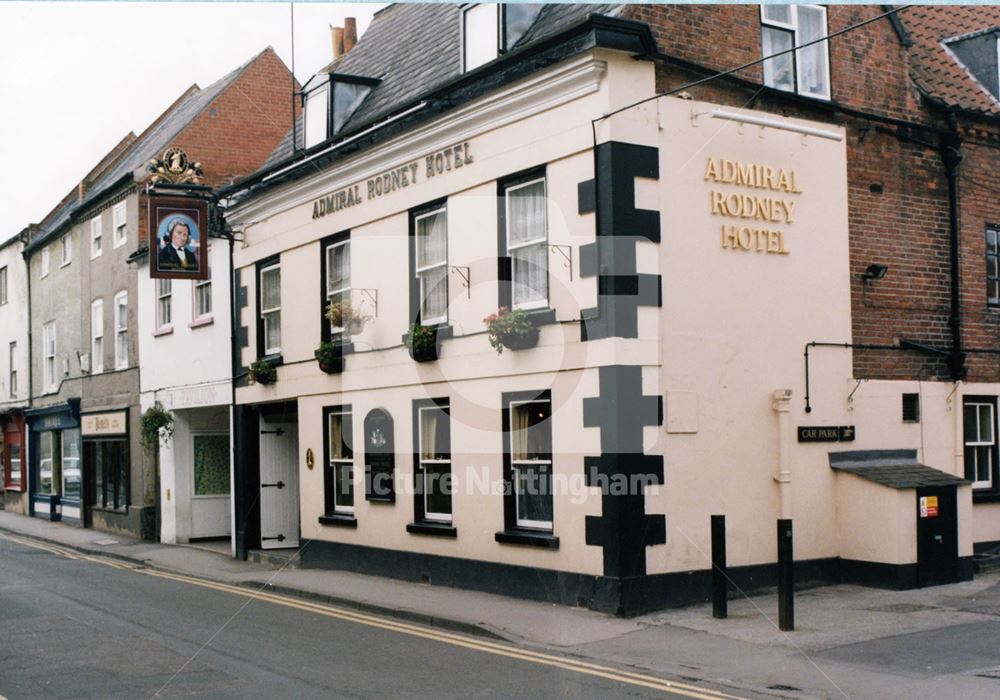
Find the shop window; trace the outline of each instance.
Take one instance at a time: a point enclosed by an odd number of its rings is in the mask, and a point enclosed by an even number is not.
[[[193,457],[194,496],[228,496],[230,492],[230,444],[228,434],[195,434],[192,439]]]
[[[986,265],[987,297],[988,305],[992,307],[1000,307],[1000,226],[988,225],[986,229]]]
[[[763,64],[764,84],[770,87],[826,100],[831,98],[828,42],[823,41],[767,60]],[[762,52],[764,57],[824,38],[827,34],[827,16],[825,7],[817,5],[797,5],[765,4],[761,7],[761,24]]]
[[[61,451],[62,493],[63,497],[77,499],[81,498],[81,484],[80,433],[79,429],[68,429],[61,432]]]
[[[446,324],[448,320],[448,271],[447,210],[444,205],[435,208],[414,213],[412,217],[412,228],[415,241],[415,279],[419,322],[425,325]]]
[[[533,396],[521,393],[504,395],[504,434],[505,480],[508,484],[505,508],[505,524],[508,530],[520,528],[551,532],[553,527],[551,402],[548,393],[544,392]]]
[[[168,279],[156,279],[157,288],[156,327],[158,331],[165,330],[171,326],[172,316],[172,280]]]
[[[8,487],[19,490],[22,484],[21,443],[8,443],[7,448],[8,469],[9,469],[6,482]]]
[[[90,225],[91,231],[91,259],[93,259],[100,256],[102,252],[102,241],[103,235],[101,217],[98,216],[91,219]]]
[[[55,431],[40,432],[38,441],[39,453],[39,475],[37,492],[42,495],[59,495],[62,483],[60,456],[61,452],[60,441],[60,433]]]
[[[998,462],[998,451],[996,435],[996,397],[973,397],[969,396],[964,399],[964,448],[965,478],[972,482],[974,495],[1000,495],[997,476]]]
[[[415,510],[416,520],[448,524],[452,523],[452,485],[450,431],[450,414],[448,400],[420,401],[416,406],[417,442],[416,497]]]
[[[104,358],[103,335],[104,324],[103,303],[103,299],[97,299],[92,302],[91,313],[91,372],[95,374],[103,372],[104,368],[103,362]]]
[[[350,241],[340,236],[325,245],[324,270],[325,301],[323,322],[326,327],[326,335],[330,336],[342,333],[344,329],[342,326],[334,326],[325,316],[326,308],[333,304],[351,304],[351,276]]]
[[[0,267],[0,305],[3,305],[7,303],[8,295],[8,286],[7,282],[8,278],[8,270],[7,266]]]
[[[485,3],[464,6],[462,15],[463,61],[463,71],[470,71],[493,60],[503,53],[511,50],[530,28],[543,8],[543,4],[515,3]]]
[[[50,392],[55,391],[57,379],[56,376],[56,358],[57,342],[55,321],[44,324],[43,329],[42,349],[43,353],[43,382],[46,392]]]
[[[87,462],[94,465],[94,502],[97,506],[108,509],[119,510],[127,509],[128,472],[127,443],[123,440],[108,440],[104,441],[89,441],[84,448],[89,454]]]
[[[49,274],[50,270],[50,250],[47,246],[42,249],[40,263],[41,268],[40,273],[40,277],[43,278]]]
[[[326,417],[326,462],[324,470],[325,515],[330,516],[351,516],[354,512],[354,470],[353,427],[351,405],[327,408],[324,412]]]
[[[124,201],[116,204],[113,208],[113,216],[114,240],[113,247],[117,248],[127,243],[126,203]]]
[[[8,382],[9,388],[9,399],[16,399],[18,392],[18,378],[16,366],[16,355],[17,345],[16,341],[9,342],[9,378]]]
[[[260,335],[259,348],[259,355],[278,355],[281,350],[281,296],[280,285],[281,281],[280,266],[279,262],[274,262],[260,268],[259,277],[259,331]]]
[[[128,368],[129,364],[128,353],[128,334],[127,330],[128,308],[128,301],[127,292],[123,291],[115,295],[114,299],[115,317],[115,368],[119,370]]]
[[[547,308],[549,304],[548,295],[548,250],[545,176],[536,172],[526,177],[501,183],[502,207],[500,214],[502,233],[500,256],[500,305],[510,308],[527,310]]]
[[[63,267],[69,265],[72,260],[72,239],[70,235],[65,235],[61,240],[61,262],[60,266]]]
[[[194,286],[194,318],[196,321],[206,319],[212,315],[212,280],[203,280],[195,281]]]

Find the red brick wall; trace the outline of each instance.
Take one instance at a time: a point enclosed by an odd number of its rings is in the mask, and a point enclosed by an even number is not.
[[[938,151],[878,131],[879,123],[792,101],[773,91],[757,94],[761,73],[756,65],[738,74],[755,86],[720,79],[688,91],[694,98],[844,125],[847,129],[848,199],[853,339],[857,344],[892,344],[903,338],[944,349],[951,348],[950,303],[950,241],[947,181]],[[940,116],[926,108],[909,77],[907,53],[887,18],[835,38],[830,41],[832,100],[835,104],[883,116],[942,127]],[[720,71],[730,69],[761,57],[759,6],[640,6],[629,6],[625,16],[650,24],[662,53]],[[963,342],[969,348],[1000,348],[1000,312],[986,308],[984,224],[1000,222],[1000,203],[988,177],[1000,164],[1000,152],[995,145],[966,144],[962,169],[961,247]],[[910,350],[854,351],[854,368],[857,378],[890,379],[949,379],[948,368],[941,357]],[[881,6],[829,6],[828,25],[830,33],[881,14]],[[664,91],[705,76],[702,72],[683,70],[673,63],[661,60],[657,67],[657,90]],[[968,364],[971,381],[1000,381],[1000,356],[970,354]],[[883,280],[864,282],[862,276],[870,263],[888,264],[889,272]],[[937,143],[935,136],[924,133],[916,136]]]
[[[204,183],[214,187],[230,183],[257,170],[292,126],[291,112],[293,87],[290,72],[272,49],[268,48],[244,71],[242,75],[184,129],[171,144],[182,147],[190,158],[201,163],[205,174]]]

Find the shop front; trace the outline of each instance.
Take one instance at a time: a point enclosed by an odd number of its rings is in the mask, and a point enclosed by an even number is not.
[[[82,490],[81,467],[81,433],[78,401],[72,400],[65,403],[38,409],[30,409],[24,413],[28,424],[29,454],[29,515],[55,521],[61,520],[74,524],[81,524],[81,498]]]
[[[85,485],[84,492],[86,497],[83,506],[85,526],[109,530],[128,529],[129,474],[128,409],[81,415],[81,431],[83,446]]]
[[[25,427],[23,415],[18,411],[0,416],[0,436],[2,443],[0,450],[0,471],[2,471],[2,505],[5,510],[22,514],[26,512],[26,499],[27,481],[25,455]]]

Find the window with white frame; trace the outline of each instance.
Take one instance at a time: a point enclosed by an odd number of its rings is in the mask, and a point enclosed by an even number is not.
[[[43,337],[42,341],[43,359],[43,383],[46,391],[54,391],[56,388],[57,377],[56,372],[56,353],[57,347],[56,328],[54,320],[43,325]]]
[[[512,493],[514,522],[507,524],[522,528],[552,531],[553,524],[551,402],[548,398],[527,400],[511,400],[508,405],[509,416],[507,449],[510,461],[509,481],[512,486]]]
[[[114,240],[113,247],[117,248],[124,245],[127,241],[126,204],[127,203],[123,201],[116,204],[113,208],[113,220]]]
[[[504,187],[507,254],[510,258],[511,272],[511,307],[515,309],[535,309],[548,307],[548,257],[546,195],[546,182],[544,176]]]
[[[429,521],[448,523],[452,522],[452,491],[450,431],[450,414],[447,402],[439,401],[418,407],[418,465],[417,514],[419,518]]]
[[[351,305],[351,275],[350,252],[350,240],[345,240],[331,244],[326,247],[326,278],[325,282],[327,307],[333,304],[342,304]],[[344,326],[336,326],[330,321],[330,333],[340,333],[344,331]]]
[[[170,326],[172,318],[172,280],[168,279],[156,279],[157,293],[156,322],[156,330],[161,330]]]
[[[827,100],[831,99],[829,54],[828,42],[823,41],[792,51],[791,49],[822,39],[827,35],[827,13],[825,7],[817,5],[762,4],[761,9],[761,22],[762,52],[765,57],[784,51],[790,51],[763,62],[764,83],[769,87]]]
[[[102,224],[100,215],[92,218],[90,222],[91,236],[91,259],[95,258],[101,255],[102,251],[102,238],[103,234],[102,229]]]
[[[103,299],[97,299],[92,302],[91,313],[91,372],[95,374],[100,373],[104,371],[104,355],[103,336],[104,324]]]
[[[8,270],[7,266],[0,267],[0,305],[6,304],[8,299],[8,287],[7,283],[8,277]]]
[[[416,272],[418,287],[420,322],[424,325],[431,325],[448,322],[448,276],[447,235],[447,209],[443,206],[434,210],[416,214],[414,218],[414,229],[416,237]]]
[[[50,251],[48,245],[42,249],[41,253],[40,264],[41,268],[40,273],[40,277],[43,278],[49,274],[50,270]]]
[[[470,71],[493,60],[503,53],[512,49],[521,38],[525,35],[537,18],[544,4],[524,3],[482,3],[463,6],[462,21],[463,59],[463,71]]]
[[[62,431],[61,438],[61,468],[62,484],[61,493],[64,498],[80,498],[82,490],[80,448],[80,429],[67,429]]]
[[[212,313],[212,283],[210,278],[206,280],[197,280],[194,284],[194,318],[197,320],[209,317]]]
[[[324,141],[328,138],[330,87],[328,82],[316,88],[309,90],[304,99],[304,144],[307,149]]]
[[[263,340],[263,355],[271,355],[280,353],[281,347],[281,305],[280,282],[280,263],[274,263],[261,268],[259,277],[260,291],[260,311],[261,329]]]
[[[72,240],[71,236],[67,234],[61,238],[61,262],[60,266],[62,267],[70,264],[72,260]]]
[[[16,364],[16,357],[17,345],[16,341],[11,341],[9,344],[9,399],[16,399],[18,394],[18,380]]]
[[[997,491],[998,485],[996,477],[997,471],[996,406],[996,397],[964,397],[964,449],[965,477],[971,481],[974,491]]]
[[[327,515],[349,515],[354,513],[354,495],[353,444],[352,433],[353,429],[351,405],[327,409],[327,463],[324,475],[325,510]]]
[[[60,441],[61,433],[57,431],[45,431],[39,433],[38,443],[39,455],[38,463],[39,468],[37,492],[42,495],[59,495],[62,482],[60,466]]]
[[[114,299],[115,341],[115,369],[125,369],[129,367],[128,348],[128,298],[126,290],[115,295]]]
[[[8,485],[19,489],[22,484],[22,458],[21,451],[23,446],[19,443],[10,443],[7,445],[9,464],[9,472]]]

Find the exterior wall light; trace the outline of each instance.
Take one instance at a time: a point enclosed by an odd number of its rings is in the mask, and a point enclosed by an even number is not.
[[[863,275],[863,279],[868,280],[876,280],[884,278],[888,270],[888,266],[883,264],[874,263],[869,265]]]

